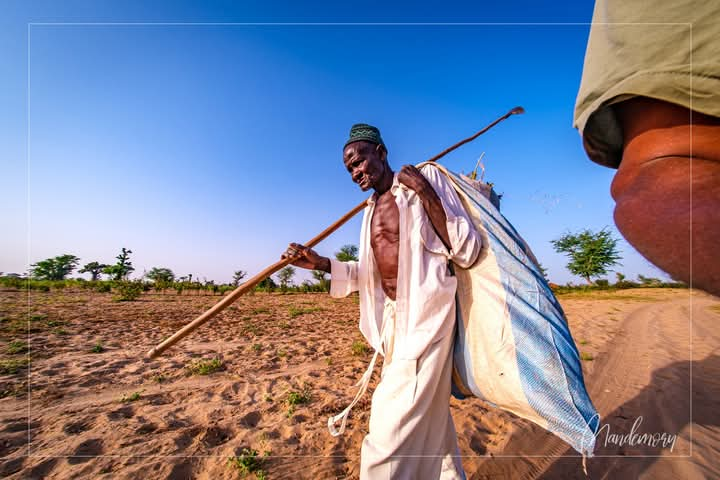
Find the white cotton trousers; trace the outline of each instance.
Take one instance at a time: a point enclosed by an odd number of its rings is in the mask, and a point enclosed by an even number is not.
[[[409,480],[464,479],[455,430],[449,407],[454,336],[450,334],[435,342],[416,360],[393,358],[392,353],[395,314],[394,303],[390,301],[385,303],[384,326],[385,334],[383,339],[385,356],[381,379],[373,394],[369,430],[362,443],[360,480]]]

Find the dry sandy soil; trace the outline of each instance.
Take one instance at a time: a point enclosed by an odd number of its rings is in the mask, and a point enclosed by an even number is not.
[[[144,353],[216,302],[220,297],[145,294],[136,302],[113,302],[110,294],[67,291],[29,294],[5,289],[0,296],[0,428],[0,478],[218,479],[239,478],[244,474],[229,458],[241,456],[245,448],[258,451],[257,468],[248,478],[291,479],[357,478],[360,448],[369,417],[370,393],[354,408],[345,436],[335,439],[328,434],[325,420],[348,404],[355,392],[353,385],[365,369],[371,355],[357,347],[363,342],[356,326],[358,311],[357,298],[333,299],[325,294],[257,294],[245,297],[157,360],[144,360]],[[720,299],[689,290],[641,289],[560,296],[578,347],[588,360],[582,361],[589,390],[602,419],[596,458],[587,460],[590,479],[669,478],[720,478],[720,333]],[[452,401],[452,408],[468,478],[584,478],[580,459],[562,441],[527,422],[475,400]],[[633,432],[678,435],[673,445],[622,444],[622,436]],[[189,367],[201,360],[218,360],[219,370],[203,375]],[[7,361],[21,363],[14,374]]]

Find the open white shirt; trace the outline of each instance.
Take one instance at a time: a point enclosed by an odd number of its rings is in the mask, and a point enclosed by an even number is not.
[[[393,358],[418,359],[429,345],[452,332],[455,320],[455,296],[457,283],[448,266],[448,260],[466,269],[476,260],[481,247],[481,241],[450,181],[431,164],[426,164],[420,170],[430,183],[440,199],[446,215],[451,251],[447,249],[435,231],[418,195],[411,189],[399,182],[396,173],[391,190],[399,211],[399,240],[396,311]],[[367,200],[361,231],[359,261],[341,262],[331,258],[331,296],[342,297],[359,290],[360,302],[360,330],[373,348],[383,354],[381,332],[385,297],[371,244],[371,221],[375,205],[374,196]]]

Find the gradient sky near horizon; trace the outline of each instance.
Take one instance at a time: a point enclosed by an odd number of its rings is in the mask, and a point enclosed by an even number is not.
[[[592,11],[592,3],[576,2],[540,6],[528,1],[496,6],[454,3],[441,8],[414,4],[412,9],[372,2],[357,6],[328,5],[310,8],[295,4],[236,2],[13,2],[2,19],[0,97],[2,176],[0,186],[5,193],[0,244],[0,271],[23,273],[32,262],[69,252],[82,260],[112,263],[122,247],[131,248],[136,277],[155,266],[171,268],[176,274],[227,282],[238,268],[254,274],[277,260],[289,241],[306,242],[366,197],[351,181],[341,161],[341,148],[353,122],[377,124],[388,146],[391,166],[420,162],[473,133],[518,104],[528,113],[512,118],[442,160],[450,170],[470,172],[483,151],[486,176],[503,196],[502,212],[527,240],[555,283],[582,282],[567,272],[565,257],[553,251],[549,242],[565,232],[608,227],[615,232],[609,186],[614,172],[588,161],[571,121]],[[667,278],[621,239],[622,273]],[[329,256],[346,243],[358,244],[360,215],[316,248]],[[394,24],[339,25],[334,22],[377,22]],[[484,25],[461,25],[457,22],[480,22]]]

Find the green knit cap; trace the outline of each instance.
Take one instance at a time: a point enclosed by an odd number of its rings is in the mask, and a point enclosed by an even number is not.
[[[385,146],[380,134],[379,129],[370,125],[361,123],[353,125],[350,130],[349,137],[343,148],[352,143],[359,141],[366,141]]]

